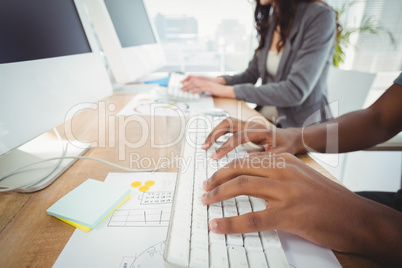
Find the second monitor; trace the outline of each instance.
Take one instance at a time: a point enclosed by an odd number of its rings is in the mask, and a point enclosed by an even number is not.
[[[119,84],[124,84],[136,81],[140,77],[149,73],[163,66],[166,61],[158,36],[149,17],[145,6],[143,0],[84,0],[100,42],[108,61],[110,68],[115,80]]]

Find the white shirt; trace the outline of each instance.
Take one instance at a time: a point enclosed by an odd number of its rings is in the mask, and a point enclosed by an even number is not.
[[[266,69],[269,76],[274,79],[276,77],[278,70],[279,65],[283,52],[279,52],[279,53],[275,51],[268,51],[267,59],[266,64]]]
[[[266,69],[269,76],[273,79],[276,77],[280,61],[283,53],[281,52],[272,51],[268,51],[267,59],[266,64]],[[279,123],[279,118],[276,107],[274,106],[263,106],[260,112],[263,116],[272,122],[276,124]]]

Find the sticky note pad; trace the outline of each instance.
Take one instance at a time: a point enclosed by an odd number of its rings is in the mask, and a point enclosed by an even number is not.
[[[83,183],[60,199],[49,208],[47,209],[47,213],[60,219],[82,230],[87,231],[93,228],[125,201],[129,198],[131,191],[129,187],[99,181],[91,179],[88,179]]]

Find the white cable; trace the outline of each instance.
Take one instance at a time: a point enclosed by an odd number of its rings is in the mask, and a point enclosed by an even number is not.
[[[173,160],[164,165],[158,167],[147,169],[134,169],[125,167],[102,159],[90,157],[82,156],[66,156],[68,144],[64,148],[63,142],[59,134],[55,128],[54,131],[62,145],[62,157],[57,157],[45,159],[34,163],[29,164],[19,168],[12,171],[0,178],[0,182],[1,181],[12,176],[30,170],[34,170],[26,168],[33,166],[50,161],[59,160],[59,161],[55,166],[51,172],[37,180],[37,181],[32,183],[11,187],[0,189],[0,192],[5,192],[17,190],[25,190],[41,182],[50,176],[60,165],[63,160],[68,159],[76,159],[91,160],[100,162],[123,170],[133,172],[154,172],[160,169],[162,169],[177,161],[178,160]]]
[[[62,158],[66,156],[68,144],[67,143],[66,148],[64,148],[62,139],[58,132],[56,128],[53,129],[53,130],[57,138],[60,142],[61,145],[62,157],[60,157],[60,160],[51,171],[36,181],[32,183],[24,184],[18,186],[10,187],[4,189],[0,189],[0,193],[1,192],[11,191],[21,189],[26,189],[35,185],[47,178],[58,168],[63,160]],[[12,171],[0,178],[0,182],[1,181],[14,175],[24,172],[28,171],[26,168],[42,163],[44,161],[39,161],[39,162],[26,165],[22,167],[16,169]],[[28,169],[31,170],[35,170],[33,169]]]
[[[126,171],[135,172],[154,172],[160,169],[162,169],[177,161],[178,160],[173,160],[165,164],[158,167],[147,169],[134,169],[125,167],[105,160],[91,157],[79,156],[66,156],[64,157],[58,157],[46,159],[20,168],[18,172],[14,172],[12,175],[8,175],[6,176],[11,176],[18,173],[24,172],[26,170],[22,170],[20,169],[25,169],[26,167],[35,165],[50,161],[56,160],[61,159],[59,160],[70,159],[76,159],[91,160],[96,161],[115,167]],[[0,189],[0,192],[12,191],[18,189],[26,187],[24,186],[19,186],[17,187],[4,189]],[[36,184],[42,180],[43,180],[43,178],[39,181],[29,185],[33,185]],[[4,179],[4,177],[0,179],[0,181]]]
[[[13,174],[11,175],[8,174],[7,177],[26,171],[20,169],[24,169],[29,166],[32,166],[46,162],[60,159],[61,161],[65,159],[76,159],[91,160],[96,161],[115,167],[126,171],[135,172],[154,172],[160,169],[162,169],[177,161],[178,160],[173,160],[164,165],[162,165],[158,167],[147,169],[135,169],[129,168],[101,159],[91,157],[79,156],[67,156],[63,157],[58,157],[46,159],[45,160],[30,164],[21,168],[20,167],[18,172],[13,172]],[[28,185],[24,185],[16,187],[4,189],[0,189],[0,193],[1,192],[11,191],[27,187]],[[29,185],[31,186],[36,184],[43,180],[45,178],[41,178],[40,180],[34,183],[30,184]],[[0,181],[6,178],[4,177],[0,179]],[[54,172],[55,168],[54,170],[51,172]],[[46,177],[49,176],[48,174]]]

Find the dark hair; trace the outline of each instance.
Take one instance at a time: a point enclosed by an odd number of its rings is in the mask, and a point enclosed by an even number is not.
[[[270,19],[269,19],[271,12],[275,12],[277,25],[279,25],[280,29],[280,40],[277,45],[278,52],[283,48],[288,37],[290,32],[291,28],[296,12],[297,4],[301,2],[319,2],[323,4],[329,6],[324,1],[320,0],[276,0],[276,7],[274,11],[272,5],[266,5],[264,6],[260,4],[260,0],[256,0],[256,7],[254,15],[255,21],[256,23],[257,37],[259,44],[255,51],[255,54],[264,47],[266,38],[270,24]],[[339,31],[340,27],[337,21],[337,28]]]

